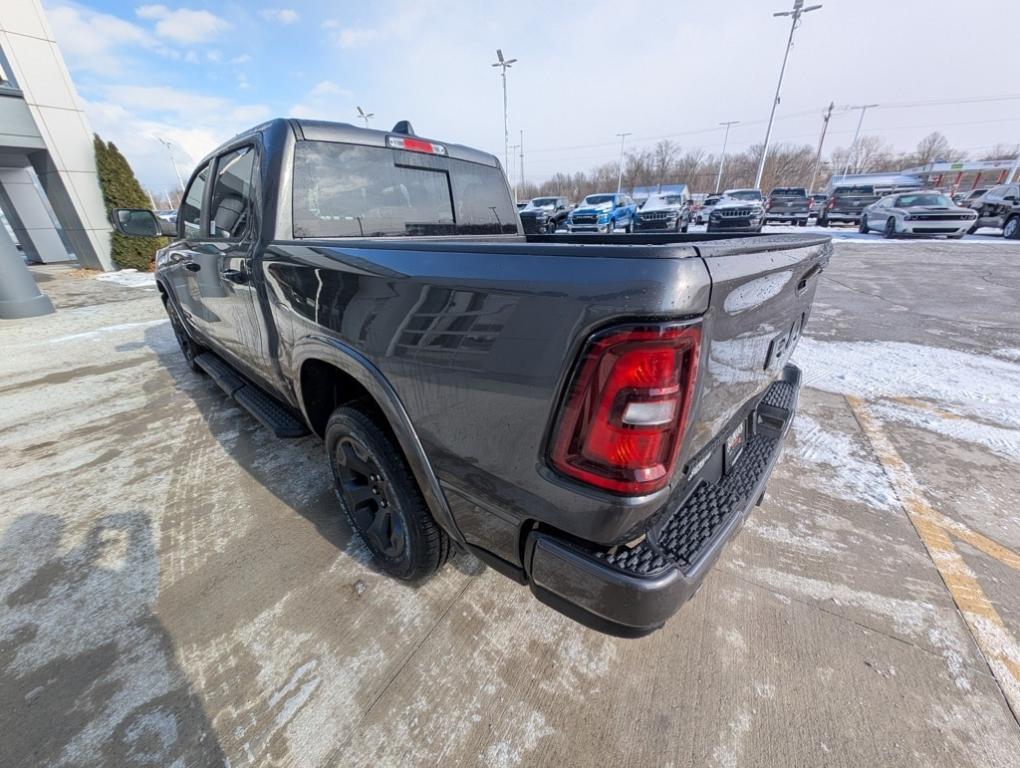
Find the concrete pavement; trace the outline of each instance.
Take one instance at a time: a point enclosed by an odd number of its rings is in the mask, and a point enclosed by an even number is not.
[[[1020,549],[1020,416],[1019,245],[964,242],[839,244],[796,359],[806,372],[800,415],[767,495],[698,594],[662,631],[638,641],[615,640],[584,629],[535,602],[527,591],[463,555],[418,589],[376,575],[337,511],[320,445],[313,438],[280,442],[183,364],[156,294],[47,268],[36,273],[59,311],[48,317],[0,324],[0,717],[5,765],[173,765],[784,766],[1016,766],[1020,747],[1014,684],[1020,677],[1020,574],[1013,558]]]

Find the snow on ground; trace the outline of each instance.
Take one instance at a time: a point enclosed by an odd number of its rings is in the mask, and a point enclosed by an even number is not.
[[[128,268],[108,273],[97,275],[95,279],[106,282],[128,287],[139,288],[155,288],[155,278],[153,273],[149,272],[140,272],[135,269]]]
[[[794,356],[805,372],[805,385],[833,393],[854,395],[876,403],[876,411],[881,417],[918,426],[949,437],[982,445],[999,455],[1020,461],[1020,413],[1015,406],[1020,400],[1020,363],[951,349],[900,342],[830,342],[804,337]]]

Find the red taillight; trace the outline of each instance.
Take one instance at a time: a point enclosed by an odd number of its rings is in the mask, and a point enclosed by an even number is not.
[[[700,326],[667,326],[618,329],[592,338],[582,356],[550,442],[550,462],[556,470],[575,479],[619,494],[640,495],[658,490],[669,482],[683,437],[697,372],[701,332]]]
[[[831,209],[835,207],[836,202],[835,198],[830,198],[827,202],[827,209]]]
[[[446,148],[442,145],[416,138],[396,136],[387,136],[387,144],[392,148],[431,154],[446,155]]]

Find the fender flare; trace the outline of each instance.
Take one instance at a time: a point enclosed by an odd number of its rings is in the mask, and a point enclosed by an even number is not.
[[[352,377],[369,393],[387,420],[412,471],[432,515],[444,530],[461,545],[466,541],[458,528],[446,497],[408,414],[395,390],[382,373],[367,357],[337,339],[317,335],[304,338],[294,346],[292,358],[292,369],[294,373],[294,390],[303,415],[307,423],[311,424],[301,389],[302,383],[301,369],[307,361],[316,360],[330,364]]]

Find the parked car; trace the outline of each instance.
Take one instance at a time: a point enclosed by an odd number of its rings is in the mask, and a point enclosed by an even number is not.
[[[988,188],[977,188],[962,194],[961,198],[958,202],[959,205],[977,210],[980,206],[983,199],[989,190]]]
[[[696,213],[695,223],[700,224],[707,224],[711,213],[715,206],[722,199],[722,195],[709,195],[698,209]]]
[[[771,191],[765,203],[765,218],[767,222],[786,222],[806,227],[811,206],[805,187],[777,187]]]
[[[900,236],[930,236],[945,235],[954,239],[962,238],[974,224],[978,216],[973,210],[955,205],[947,195],[936,191],[921,191],[888,195],[868,206],[863,212],[859,226],[860,233],[867,233],[873,229],[880,231],[888,238]]]
[[[835,187],[818,216],[817,225],[823,227],[827,227],[834,223],[840,223],[859,224],[862,211],[868,206],[877,201],[879,197],[873,185],[857,185],[855,186],[839,186]]]
[[[696,590],[725,545],[760,500],[795,411],[801,375],[789,361],[809,315],[819,276],[832,254],[829,237],[790,235],[688,243],[689,235],[638,245],[617,236],[561,235],[556,245],[523,235],[500,163],[494,156],[468,147],[414,136],[405,121],[390,132],[316,121],[276,119],[240,134],[203,159],[189,180],[176,228],[145,210],[113,210],[112,221],[122,235],[174,237],[157,255],[156,283],[184,358],[281,438],[313,433],[323,439],[340,506],[382,572],[418,583],[441,567],[455,544],[517,581],[551,607],[604,632],[636,637],[662,625]]]
[[[632,231],[634,214],[637,206],[628,195],[613,193],[599,193],[586,196],[581,204],[568,214],[566,226],[568,232],[600,232],[609,233],[621,228],[628,232]]]
[[[552,234],[560,227],[564,225],[569,211],[568,200],[563,197],[541,197],[532,199],[526,207],[520,211],[520,217],[525,233],[531,234],[540,233]]]
[[[679,194],[653,194],[638,208],[634,218],[634,231],[657,231],[668,230],[687,233],[690,222],[691,215],[688,198]]]
[[[991,227],[1003,229],[1003,236],[1009,239],[1020,239],[1020,184],[1013,183],[996,186],[988,190],[986,194],[974,204],[978,217],[971,230],[972,232],[982,227]]]
[[[707,228],[707,232],[728,231],[740,231],[761,232],[764,221],[765,210],[759,191],[753,190],[758,193],[757,200],[750,194],[751,190],[737,190],[744,197],[726,195],[714,208],[709,216]]]

